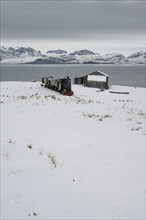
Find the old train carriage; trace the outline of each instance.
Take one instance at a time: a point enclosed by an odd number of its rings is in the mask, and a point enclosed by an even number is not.
[[[84,86],[90,87],[94,87],[102,89],[107,89],[109,88],[108,83],[109,76],[106,74],[98,70],[96,71],[95,71],[87,75],[80,77],[74,78],[74,84],[82,84]]]
[[[73,95],[73,91],[71,89],[71,79],[68,77],[60,79],[59,78],[55,78],[51,76],[47,77],[43,77],[42,80],[42,85],[43,85],[48,88],[56,91],[59,92],[64,95],[71,96]]]

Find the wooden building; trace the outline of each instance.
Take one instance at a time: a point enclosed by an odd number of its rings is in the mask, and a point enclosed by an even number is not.
[[[74,84],[82,84],[84,86],[90,87],[94,87],[102,89],[107,89],[109,88],[108,83],[109,76],[102,72],[98,70],[96,71],[95,71],[87,75],[80,77],[74,78]]]

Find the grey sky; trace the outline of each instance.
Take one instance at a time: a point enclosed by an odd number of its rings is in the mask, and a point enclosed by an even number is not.
[[[30,0],[21,1],[8,0],[10,1],[4,0],[1,3],[1,38],[2,42],[20,42],[24,43],[27,42],[39,44],[41,50],[41,42],[51,42],[53,48],[53,42],[58,44],[57,46],[61,45],[65,46],[65,42],[76,44],[80,42],[85,43],[84,48],[95,43],[96,45],[103,44],[108,46],[108,43],[118,50],[118,43],[120,48],[123,47],[127,48],[128,46],[127,42],[129,42],[129,48],[135,47],[141,49],[144,47],[145,29],[145,0],[135,0],[131,1],[127,0],[107,0],[97,1],[99,0],[79,1],[72,0],[64,1],[60,0],[56,1]]]

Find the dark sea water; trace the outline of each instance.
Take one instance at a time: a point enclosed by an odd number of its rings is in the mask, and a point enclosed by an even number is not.
[[[1,65],[0,80],[1,81],[29,81],[33,79],[36,79],[37,81],[41,81],[41,78],[45,76],[52,76],[61,78],[64,77],[68,76],[72,79],[72,83],[74,83],[74,77],[86,75],[96,70],[99,70],[109,75],[109,85],[116,85],[133,86],[146,87],[146,80],[145,65],[98,65],[94,64],[90,65],[83,64],[85,65],[77,65],[73,64],[75,65]]]

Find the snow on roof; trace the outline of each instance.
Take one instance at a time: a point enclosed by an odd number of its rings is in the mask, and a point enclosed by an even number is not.
[[[96,73],[99,73],[107,77],[110,77],[108,75],[104,73],[99,70],[97,70],[87,75],[96,75]]]
[[[95,74],[99,73],[107,77],[108,77],[110,76],[104,73],[99,70],[97,70],[84,76],[79,77],[75,77],[76,79],[83,78],[86,76],[91,75],[97,75]]]
[[[106,74],[101,71],[98,70],[96,71],[104,75],[105,76],[109,77],[110,76]]]

